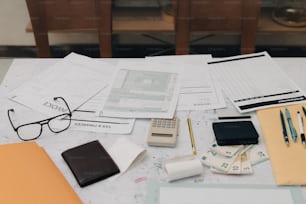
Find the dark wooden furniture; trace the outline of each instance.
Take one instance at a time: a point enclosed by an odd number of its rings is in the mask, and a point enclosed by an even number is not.
[[[222,33],[224,32],[241,33],[241,54],[245,54],[254,52],[256,39],[256,34],[258,23],[258,19],[260,11],[260,0],[177,0],[176,11],[176,19],[175,30],[176,54],[189,54],[189,43],[191,32],[203,32]]]
[[[255,51],[256,33],[270,32],[271,28],[277,27],[275,32],[288,32],[288,28],[281,28],[268,18],[263,19],[265,12],[260,15],[261,5],[261,0],[173,0],[174,16],[168,16],[165,19],[159,9],[145,8],[112,8],[112,0],[26,0],[32,24],[28,24],[27,31],[34,32],[39,57],[50,57],[50,50],[48,37],[48,33],[78,32],[97,32],[99,36],[100,57],[112,57],[112,34],[137,33],[137,34],[154,33],[166,33],[175,34],[175,40],[176,54],[189,54],[190,43],[189,42],[191,34],[195,32],[202,33],[224,34],[225,33],[236,33],[241,34],[241,54],[251,53]],[[293,33],[299,29],[294,28]],[[266,22],[271,22],[268,26]]]
[[[112,9],[112,0],[26,0],[36,44],[37,48],[38,57],[51,57],[48,35],[48,32],[54,30],[68,30],[72,31],[75,30],[79,31],[94,30],[98,33],[99,39],[100,57],[112,57]]]

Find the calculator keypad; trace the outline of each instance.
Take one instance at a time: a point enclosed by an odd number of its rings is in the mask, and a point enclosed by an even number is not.
[[[152,127],[161,128],[175,128],[176,123],[176,119],[175,118],[173,119],[153,119],[152,123]]]

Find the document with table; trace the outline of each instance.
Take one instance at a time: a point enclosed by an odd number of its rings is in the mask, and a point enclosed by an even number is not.
[[[146,63],[127,62],[118,64],[119,68],[105,103],[103,107],[102,116],[114,117],[137,118],[172,118],[176,109],[177,100],[181,82],[181,72],[183,71],[182,67],[178,67],[168,66],[161,63]]]
[[[269,107],[284,105],[291,103],[298,103],[306,100],[305,94],[279,67],[266,52],[258,53],[241,56],[230,57],[223,59],[213,60],[208,63],[215,78],[221,86],[225,93],[240,112],[247,112]]]
[[[185,110],[205,110],[210,109],[225,108],[225,103],[224,98],[221,89],[213,80],[209,71],[208,67],[202,65],[212,59],[210,55],[184,55],[182,56],[165,56],[147,57],[146,60],[150,62],[157,62],[169,65],[170,66],[180,66],[183,64],[185,68],[182,78],[182,85],[180,89],[179,97],[176,110],[180,111]]]
[[[111,87],[109,86],[103,89],[85,103],[79,107],[73,112],[71,128],[75,130],[97,132],[110,133],[129,134],[132,130],[135,122],[135,118],[124,118],[104,117],[99,114],[99,109],[105,102],[108,91]]]
[[[254,203],[302,204],[306,201],[305,174],[305,129],[306,113],[305,96],[306,84],[296,83],[292,76],[306,75],[306,70],[300,69],[293,74],[294,65],[306,63],[306,59],[292,60],[287,63],[270,57],[267,52],[224,58],[213,58],[209,55],[193,55],[150,57],[142,59],[96,59],[73,53],[62,59],[15,59],[1,85],[0,98],[2,105],[0,109],[0,151],[4,152],[0,158],[5,168],[6,176],[2,178],[7,182],[14,181],[14,186],[18,186],[32,178],[42,181],[32,183],[34,188],[36,184],[51,185],[46,187],[51,192],[42,192],[41,200],[53,195],[51,188],[63,196],[53,196],[54,202],[77,203],[92,204],[107,203],[130,204],[134,203],[165,204],[190,202],[197,203]],[[61,154],[69,150],[89,143],[98,140],[111,160],[116,164],[120,172],[85,186],[80,186]],[[175,145],[170,147],[150,146],[148,142],[148,135],[152,117],[171,120],[176,118],[179,123]],[[223,123],[228,128],[237,128],[237,124],[246,124],[252,131],[251,144],[242,144],[249,135],[240,137],[236,145],[218,144],[213,126],[224,128]],[[71,111],[71,118],[60,118],[56,122],[52,116],[63,112],[63,107],[47,101],[57,96],[63,97]],[[23,133],[31,134],[34,130],[25,128],[32,124],[40,129],[40,137],[31,142],[22,142],[19,136]],[[60,131],[53,129],[61,120],[70,122],[68,127]],[[28,172],[29,177],[21,179],[13,178],[16,173],[22,176],[23,172],[16,169],[9,171],[16,166]],[[12,196],[1,196],[7,204],[14,201]],[[29,166],[29,153],[36,165]],[[15,193],[11,188],[5,188],[6,194]],[[80,158],[72,156],[70,160],[74,163]],[[12,152],[24,151],[28,148],[33,150],[16,154]],[[162,128],[166,128],[172,124],[165,123]],[[11,158],[18,162],[13,165]]]

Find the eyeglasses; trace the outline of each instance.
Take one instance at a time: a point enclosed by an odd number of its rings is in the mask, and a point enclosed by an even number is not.
[[[59,133],[64,131],[70,127],[72,114],[70,109],[67,103],[64,98],[60,97],[54,97],[53,100],[55,101],[59,99],[60,99],[64,102],[67,107],[68,111],[68,113],[61,114],[47,119],[35,122],[25,124],[15,127],[11,119],[11,113],[14,112],[14,109],[9,109],[7,113],[8,115],[9,120],[14,130],[17,134],[20,139],[24,141],[27,141],[34,140],[40,137],[42,132],[43,126],[43,125],[47,124],[50,130],[54,133]]]

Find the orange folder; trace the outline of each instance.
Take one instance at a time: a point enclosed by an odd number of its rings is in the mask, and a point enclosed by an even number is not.
[[[306,147],[302,144],[300,134],[297,117],[297,111],[299,111],[303,117],[304,126],[304,130],[306,133],[306,118],[303,112],[302,107],[303,105],[306,109],[306,104],[298,104],[284,107],[268,108],[269,109],[258,110],[257,114],[263,134],[265,142],[270,159],[275,179],[277,185],[306,185]],[[288,123],[285,114],[285,107],[289,110],[293,123],[298,135],[296,144],[292,139],[290,132]],[[280,118],[280,110],[284,113],[285,120],[287,132],[289,139],[289,145],[286,145],[283,135],[283,131]]]
[[[45,151],[44,149],[39,146],[34,142],[22,142],[24,143],[4,144],[0,145],[0,198],[0,203],[15,204],[79,204],[83,203]]]

